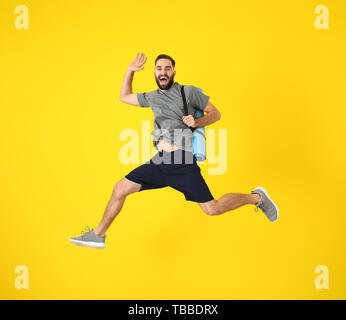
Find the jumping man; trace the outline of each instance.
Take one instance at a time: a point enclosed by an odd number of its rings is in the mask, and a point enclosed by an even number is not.
[[[121,210],[127,196],[140,191],[166,187],[170,187],[184,194],[186,200],[196,202],[205,213],[212,216],[222,214],[248,204],[255,205],[256,210],[260,209],[272,223],[278,219],[279,212],[276,204],[272,201],[264,188],[260,187],[255,188],[250,194],[228,193],[215,200],[201,174],[200,169],[192,152],[192,128],[208,126],[219,120],[221,116],[219,110],[209,101],[209,97],[192,85],[185,85],[184,89],[188,111],[188,115],[184,115],[184,105],[181,92],[181,85],[173,80],[176,74],[175,62],[170,56],[162,54],[156,58],[154,74],[156,82],[159,88],[153,91],[145,93],[132,93],[132,81],[135,72],[142,70],[147,59],[144,54],[138,54],[130,64],[124,78],[121,89],[120,100],[128,104],[145,108],[150,107],[154,113],[154,130],[152,134],[154,147],[159,151],[150,160],[131,171],[114,186],[112,194],[101,221],[95,230],[87,228],[80,237],[75,237],[68,239],[76,245],[97,248],[105,248],[105,233]],[[198,108],[206,114],[198,119],[193,116]]]

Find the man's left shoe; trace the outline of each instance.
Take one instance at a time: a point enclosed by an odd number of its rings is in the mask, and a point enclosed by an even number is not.
[[[276,205],[270,198],[266,190],[262,187],[258,187],[250,193],[255,194],[259,194],[261,198],[261,201],[257,204],[256,205],[256,209],[255,209],[257,212],[259,207],[262,211],[267,217],[271,222],[275,222],[278,219],[279,213],[278,207]]]
[[[89,228],[90,227],[86,227],[84,231],[82,231],[82,235],[78,237],[73,237],[69,238],[70,242],[78,246],[88,247],[93,248],[101,249],[105,248],[105,234],[104,236],[100,236],[94,233],[94,230]]]

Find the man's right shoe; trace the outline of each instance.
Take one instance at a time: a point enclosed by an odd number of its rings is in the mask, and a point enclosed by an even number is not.
[[[93,248],[101,249],[105,248],[105,234],[104,236],[100,236],[94,233],[93,229],[88,228],[87,226],[83,232],[82,230],[82,235],[78,237],[73,237],[69,238],[70,242],[78,246],[88,247]]]
[[[261,200],[256,206],[256,211],[257,211],[259,207],[262,211],[267,217],[271,222],[275,222],[278,219],[279,213],[278,207],[276,205],[270,198],[266,190],[262,187],[258,187],[250,193],[255,194],[259,194],[261,198]]]

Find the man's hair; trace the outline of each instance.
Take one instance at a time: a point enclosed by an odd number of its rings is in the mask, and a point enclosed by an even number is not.
[[[174,69],[175,65],[175,63],[174,59],[169,56],[165,54],[161,54],[156,58],[155,63],[156,66],[156,62],[160,59],[170,59],[172,63]]]

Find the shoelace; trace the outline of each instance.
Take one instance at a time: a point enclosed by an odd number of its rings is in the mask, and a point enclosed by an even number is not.
[[[82,236],[91,231],[93,230],[89,228],[91,227],[87,226],[83,229],[85,230],[82,230],[81,234]]]

